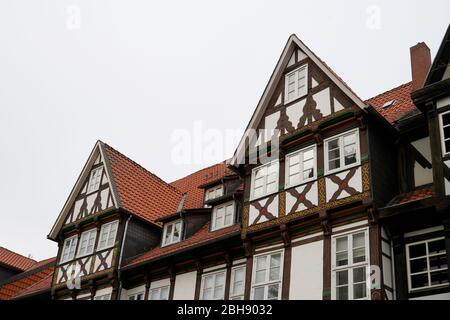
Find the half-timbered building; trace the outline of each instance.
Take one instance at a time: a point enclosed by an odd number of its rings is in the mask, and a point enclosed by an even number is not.
[[[94,148],[48,237],[58,243],[59,248],[54,272],[49,280],[29,289],[29,296],[50,284],[53,299],[122,299],[126,300],[231,299],[275,300],[280,299],[449,299],[450,218],[449,214],[450,176],[450,115],[449,30],[432,65],[430,51],[423,42],[411,48],[412,81],[364,101],[328,66],[295,35],[290,37],[233,157],[229,161],[206,168],[168,184],[100,140]]]

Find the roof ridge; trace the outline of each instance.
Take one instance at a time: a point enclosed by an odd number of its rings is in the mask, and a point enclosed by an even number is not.
[[[182,192],[176,188],[176,187],[165,181],[161,178],[144,167],[138,163],[119,151],[108,144],[103,142],[101,143],[103,143],[105,147],[110,149],[121,157],[128,161],[134,165],[138,168],[142,170],[146,173],[150,175],[155,178],[162,183],[168,186],[181,195],[182,195]]]
[[[227,159],[220,162],[198,170],[187,175],[177,179],[169,183],[172,184],[181,180],[183,180],[189,177],[199,173],[200,172],[214,167],[223,164],[227,165],[226,164],[229,159]]]
[[[412,84],[412,81],[408,81],[410,82],[404,83],[393,88],[378,94],[364,101],[364,102],[368,102],[369,101],[377,98],[386,94],[390,93],[403,87],[404,87],[408,86]]]

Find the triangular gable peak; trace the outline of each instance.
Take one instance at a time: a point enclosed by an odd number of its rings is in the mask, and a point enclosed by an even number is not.
[[[102,142],[98,141],[91,153],[80,175],[52,229],[49,235],[49,239],[55,239],[62,227],[75,223],[91,215],[110,210],[119,207],[118,197],[114,187],[114,183],[111,179],[111,171],[104,150],[104,146]]]
[[[450,79],[450,25],[449,25],[440,46],[429,72],[424,86],[427,86],[443,80]]]
[[[260,145],[270,140],[274,134],[283,135],[292,133],[312,126],[314,122],[322,121],[328,117],[349,108],[364,109],[366,105],[345,83],[296,36],[292,35],[289,39],[251,119],[233,157],[229,163],[235,167],[243,163],[245,152],[246,139],[256,139],[251,141],[252,147]],[[257,139],[249,137],[255,132],[251,130],[256,130],[258,135]]]

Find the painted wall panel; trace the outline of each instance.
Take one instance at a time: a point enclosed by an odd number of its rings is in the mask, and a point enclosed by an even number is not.
[[[440,294],[425,296],[416,298],[412,298],[408,300],[450,300],[450,293],[442,293],[444,294]]]
[[[291,272],[290,289],[290,300],[321,300],[323,295],[323,240],[310,243],[292,248]]]
[[[196,275],[196,271],[182,274],[176,276],[175,282],[174,295],[173,300],[193,300],[195,296]]]

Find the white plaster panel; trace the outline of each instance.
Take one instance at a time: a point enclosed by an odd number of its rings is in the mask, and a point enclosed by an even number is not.
[[[166,286],[170,286],[170,278],[164,278],[166,279],[161,279],[156,281],[152,281],[150,285],[150,289],[158,288]]]
[[[361,167],[358,167],[355,173],[351,179],[349,180],[348,185],[353,188],[358,192],[362,192],[362,180]],[[338,189],[338,185],[332,181],[327,176],[326,181],[326,198],[327,202],[331,199],[334,194]],[[349,193],[344,190],[343,190],[337,198],[336,200],[345,198],[346,197],[350,196]],[[335,175],[341,179],[344,179],[349,171],[349,170],[337,174]]]
[[[307,57],[305,53],[302,51],[301,50],[297,50],[297,62],[298,62],[306,58]]]
[[[175,284],[173,300],[193,300],[195,296],[196,277],[197,271],[177,275],[175,279]]]
[[[250,203],[249,216],[249,225],[252,225],[255,221],[259,214],[259,211],[251,204]],[[278,217],[278,196],[275,196],[274,200],[272,202],[268,207],[268,211],[276,217]],[[258,203],[263,207],[264,207],[269,199],[270,198],[267,198],[256,202]],[[259,219],[258,223],[260,223],[264,222],[268,220],[265,216],[263,216]]]
[[[323,240],[291,248],[292,250],[291,269],[290,292],[290,300],[322,300],[323,294]]]
[[[446,106],[450,105],[450,96],[447,96],[447,97],[440,99],[436,101],[436,105],[437,109],[442,108]]]
[[[313,98],[317,105],[317,109],[319,109],[324,117],[331,114],[330,92],[330,91],[329,87],[313,95]]]
[[[442,293],[444,294],[440,294],[425,296],[414,298],[408,299],[411,300],[450,300],[450,293]]]
[[[288,117],[294,128],[297,128],[299,123],[300,117],[301,117],[303,113],[303,109],[306,102],[306,99],[302,99],[286,108],[286,114]]]
[[[344,107],[335,97],[334,100],[334,111],[336,112],[340,111],[344,109]]]
[[[312,186],[309,192],[307,193],[305,198],[311,202],[314,206],[318,206],[318,189],[317,182],[315,181]],[[295,205],[297,199],[288,192],[286,192],[286,213],[289,213],[294,205]],[[306,184],[295,188],[298,193],[302,193],[306,187],[308,185]],[[300,204],[297,210],[296,209],[297,212],[302,211],[307,209],[307,208],[304,204]]]
[[[271,140],[271,139],[274,134],[274,129],[276,128],[278,120],[279,120],[280,116],[280,112],[279,111],[267,116],[265,119],[265,127],[264,125],[265,133],[265,137],[264,142]]]

